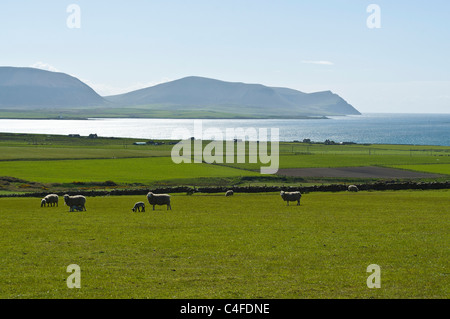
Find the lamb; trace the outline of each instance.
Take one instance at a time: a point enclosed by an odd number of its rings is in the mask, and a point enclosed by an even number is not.
[[[235,195],[234,194],[234,191],[232,190],[228,190],[225,194],[226,197],[231,196]]]
[[[153,206],[153,210],[155,210],[155,205],[167,205],[167,210],[171,209],[170,199],[170,195],[166,194],[154,194],[151,192],[150,192],[147,194],[147,198],[151,206],[152,205]]]
[[[349,185],[348,187],[348,191],[351,192],[358,192],[359,190],[357,186],[355,185]]]
[[[145,206],[144,202],[137,202],[132,209],[133,212],[139,211],[140,212],[142,208],[142,212],[145,212]]]
[[[287,202],[287,206],[289,206],[289,202],[292,201],[297,201],[297,206],[301,205],[300,204],[301,194],[299,191],[293,192],[287,192],[281,191],[280,194],[283,200]]]
[[[46,196],[45,195],[44,199],[47,206],[58,206],[58,203],[59,199],[58,195],[54,194],[50,194]],[[41,205],[42,207],[42,203],[41,201]]]
[[[77,206],[75,207],[80,207],[82,211],[83,210],[86,211],[85,202],[86,204],[86,198],[83,196],[82,195],[70,196],[66,194],[64,197],[65,204],[70,207],[73,212],[72,207]]]

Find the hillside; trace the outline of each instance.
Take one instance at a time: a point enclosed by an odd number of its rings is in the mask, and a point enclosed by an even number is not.
[[[0,67],[0,107],[5,108],[24,108],[28,109],[45,108],[68,108],[73,107],[96,106],[104,105],[107,102],[91,88],[79,80],[67,74],[47,71],[33,68]]]
[[[0,118],[43,118],[130,117],[153,118],[291,118],[320,117],[334,115],[359,115],[358,111],[339,96],[330,91],[318,92],[310,94],[287,88],[270,87],[259,84],[250,84],[235,82],[228,82],[212,79],[192,76],[119,95],[102,97],[80,80],[67,74],[31,68],[0,67]]]
[[[122,106],[158,106],[162,109],[169,110],[199,110],[238,113],[242,115],[252,115],[276,117],[309,116],[344,115],[355,115],[360,114],[356,109],[340,97],[329,91],[307,94],[293,89],[269,87],[259,84],[251,84],[228,82],[199,77],[188,77],[120,95],[104,97],[109,101]]]

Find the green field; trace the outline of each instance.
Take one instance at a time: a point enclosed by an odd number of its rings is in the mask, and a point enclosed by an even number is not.
[[[222,194],[216,195],[172,196],[172,212],[160,206],[155,212],[148,208],[146,213],[132,213],[131,208],[136,201],[145,200],[145,196],[99,197],[87,198],[87,212],[69,213],[67,206],[40,208],[38,199],[0,199],[0,298],[294,298],[448,298],[450,293],[449,268],[449,190],[439,191],[398,191],[347,193],[315,193],[304,195],[301,206],[286,206],[278,194],[240,194],[227,198]],[[365,283],[369,274],[365,271],[371,263],[381,266],[381,289],[369,289]],[[81,289],[68,289],[66,266],[77,263],[81,269]]]
[[[0,170],[3,175],[11,176],[45,183],[50,182],[66,183],[76,181],[88,182],[91,181],[103,181],[112,180],[119,183],[129,183],[134,182],[151,184],[156,181],[177,179],[202,178],[231,177],[242,176],[258,176],[258,172],[246,171],[222,166],[203,164],[173,164],[171,157],[153,157],[151,158],[143,158],[79,160],[41,161],[10,161],[0,162]]]
[[[422,172],[434,173],[450,175],[450,164],[436,164],[432,165],[395,165],[392,167],[399,168],[408,170],[412,170]]]
[[[134,142],[147,142],[147,140],[135,139],[73,137],[53,135],[23,134],[14,134],[0,133],[0,177],[5,176],[17,178],[22,181],[14,184],[0,181],[0,193],[63,189],[52,184],[65,184],[84,183],[86,189],[91,184],[112,181],[120,187],[129,187],[134,184],[145,186],[168,185],[186,185],[190,186],[213,185],[313,185],[318,183],[345,182],[370,182],[370,180],[319,178],[303,178],[283,177],[275,175],[263,176],[259,174],[260,167],[268,165],[260,163],[249,163],[249,153],[247,144],[245,163],[201,164],[174,164],[170,156],[174,141],[157,141],[161,145],[133,145]],[[332,145],[282,142],[279,147],[279,168],[339,167],[372,166],[395,167],[450,175],[448,167],[450,163],[450,147],[437,146],[387,145]],[[203,141],[204,147],[210,142]],[[443,176],[442,180],[449,179]]]
[[[0,198],[0,298],[288,298],[449,298],[449,190],[431,191],[387,191],[348,193],[311,193],[303,195],[301,206],[286,206],[278,194],[237,194],[233,196],[196,194],[192,196],[172,194],[172,212],[160,207],[154,212],[147,206],[146,213],[130,213],[135,201],[146,201],[145,196],[124,196],[88,197],[87,212],[70,213],[61,198],[59,208],[40,208],[40,198]],[[170,156],[173,141],[157,141],[159,145],[132,145],[147,140],[0,133],[0,195],[30,192],[57,192],[118,188],[122,189],[149,188],[159,185],[224,186],[241,185],[317,185],[325,182],[348,183],[362,181],[349,178],[325,179],[308,179],[271,175],[262,177],[258,171],[262,163],[226,164],[174,164]],[[446,181],[450,174],[450,147],[397,145],[333,145],[294,143],[280,143],[280,168],[367,166],[374,165],[443,174],[435,180]],[[68,289],[66,267],[72,264],[81,266],[82,289]],[[373,263],[381,267],[381,289],[367,288],[367,267]]]

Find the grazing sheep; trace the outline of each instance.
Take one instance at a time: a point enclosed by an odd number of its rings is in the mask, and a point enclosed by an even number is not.
[[[142,212],[145,212],[145,203],[143,202],[137,202],[132,209],[133,212],[139,211],[140,212],[142,208]]]
[[[357,186],[355,185],[352,185],[348,186],[348,191],[351,192],[358,192],[359,190]]]
[[[59,199],[58,195],[54,194],[50,194],[46,196],[45,195],[44,199],[48,207],[49,206],[58,206],[58,203]],[[42,201],[41,204],[42,206]]]
[[[46,205],[46,199],[45,198],[41,200],[41,207],[45,207]]]
[[[297,201],[297,206],[301,205],[300,204],[301,194],[299,191],[295,192],[287,192],[281,191],[280,194],[283,200],[287,202],[287,206],[289,206],[289,202],[292,201]]]
[[[170,199],[170,195],[166,194],[154,194],[151,192],[150,192],[147,194],[147,198],[151,206],[152,205],[153,206],[153,210],[155,210],[155,205],[167,205],[167,210],[171,209]]]
[[[71,206],[70,208],[70,212],[79,211],[83,211],[83,207],[81,206]]]
[[[234,191],[232,190],[228,190],[225,194],[226,197],[231,196],[235,195],[234,194]]]
[[[186,193],[186,195],[191,196],[189,195],[193,195],[196,191],[197,193],[197,189],[195,188],[189,188]]]
[[[65,204],[70,207],[71,207],[71,212],[73,206],[80,207],[86,211],[85,202],[86,204],[86,198],[83,196],[82,195],[70,196],[66,194],[64,197]]]

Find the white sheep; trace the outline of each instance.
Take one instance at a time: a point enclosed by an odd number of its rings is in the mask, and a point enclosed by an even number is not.
[[[142,208],[142,212],[145,212],[145,203],[143,202],[137,202],[132,209],[133,212],[139,211],[140,212]]]
[[[58,206],[58,203],[59,199],[58,195],[54,194],[50,194],[46,196],[45,195],[44,199],[48,207],[49,206]],[[42,206],[42,203],[41,204]]]
[[[171,199],[170,195],[166,194],[154,194],[151,192],[150,191],[147,195],[147,198],[151,206],[152,205],[153,206],[153,210],[155,210],[155,205],[167,205],[167,210],[171,210],[170,197]]]
[[[235,195],[234,194],[234,191],[232,190],[228,190],[225,194],[226,197],[231,196]]]
[[[357,186],[355,185],[349,185],[348,187],[348,191],[351,192],[358,192],[359,190]]]
[[[84,196],[80,195],[70,196],[66,194],[64,197],[65,204],[71,208],[71,212],[72,210],[73,212],[72,207],[81,207],[82,210],[86,211],[86,207],[85,206],[86,202],[86,198]]]
[[[297,206],[301,205],[300,204],[301,194],[299,191],[293,192],[287,192],[281,191],[280,194],[283,200],[287,202],[287,206],[289,206],[289,202],[292,201],[297,201]]]

